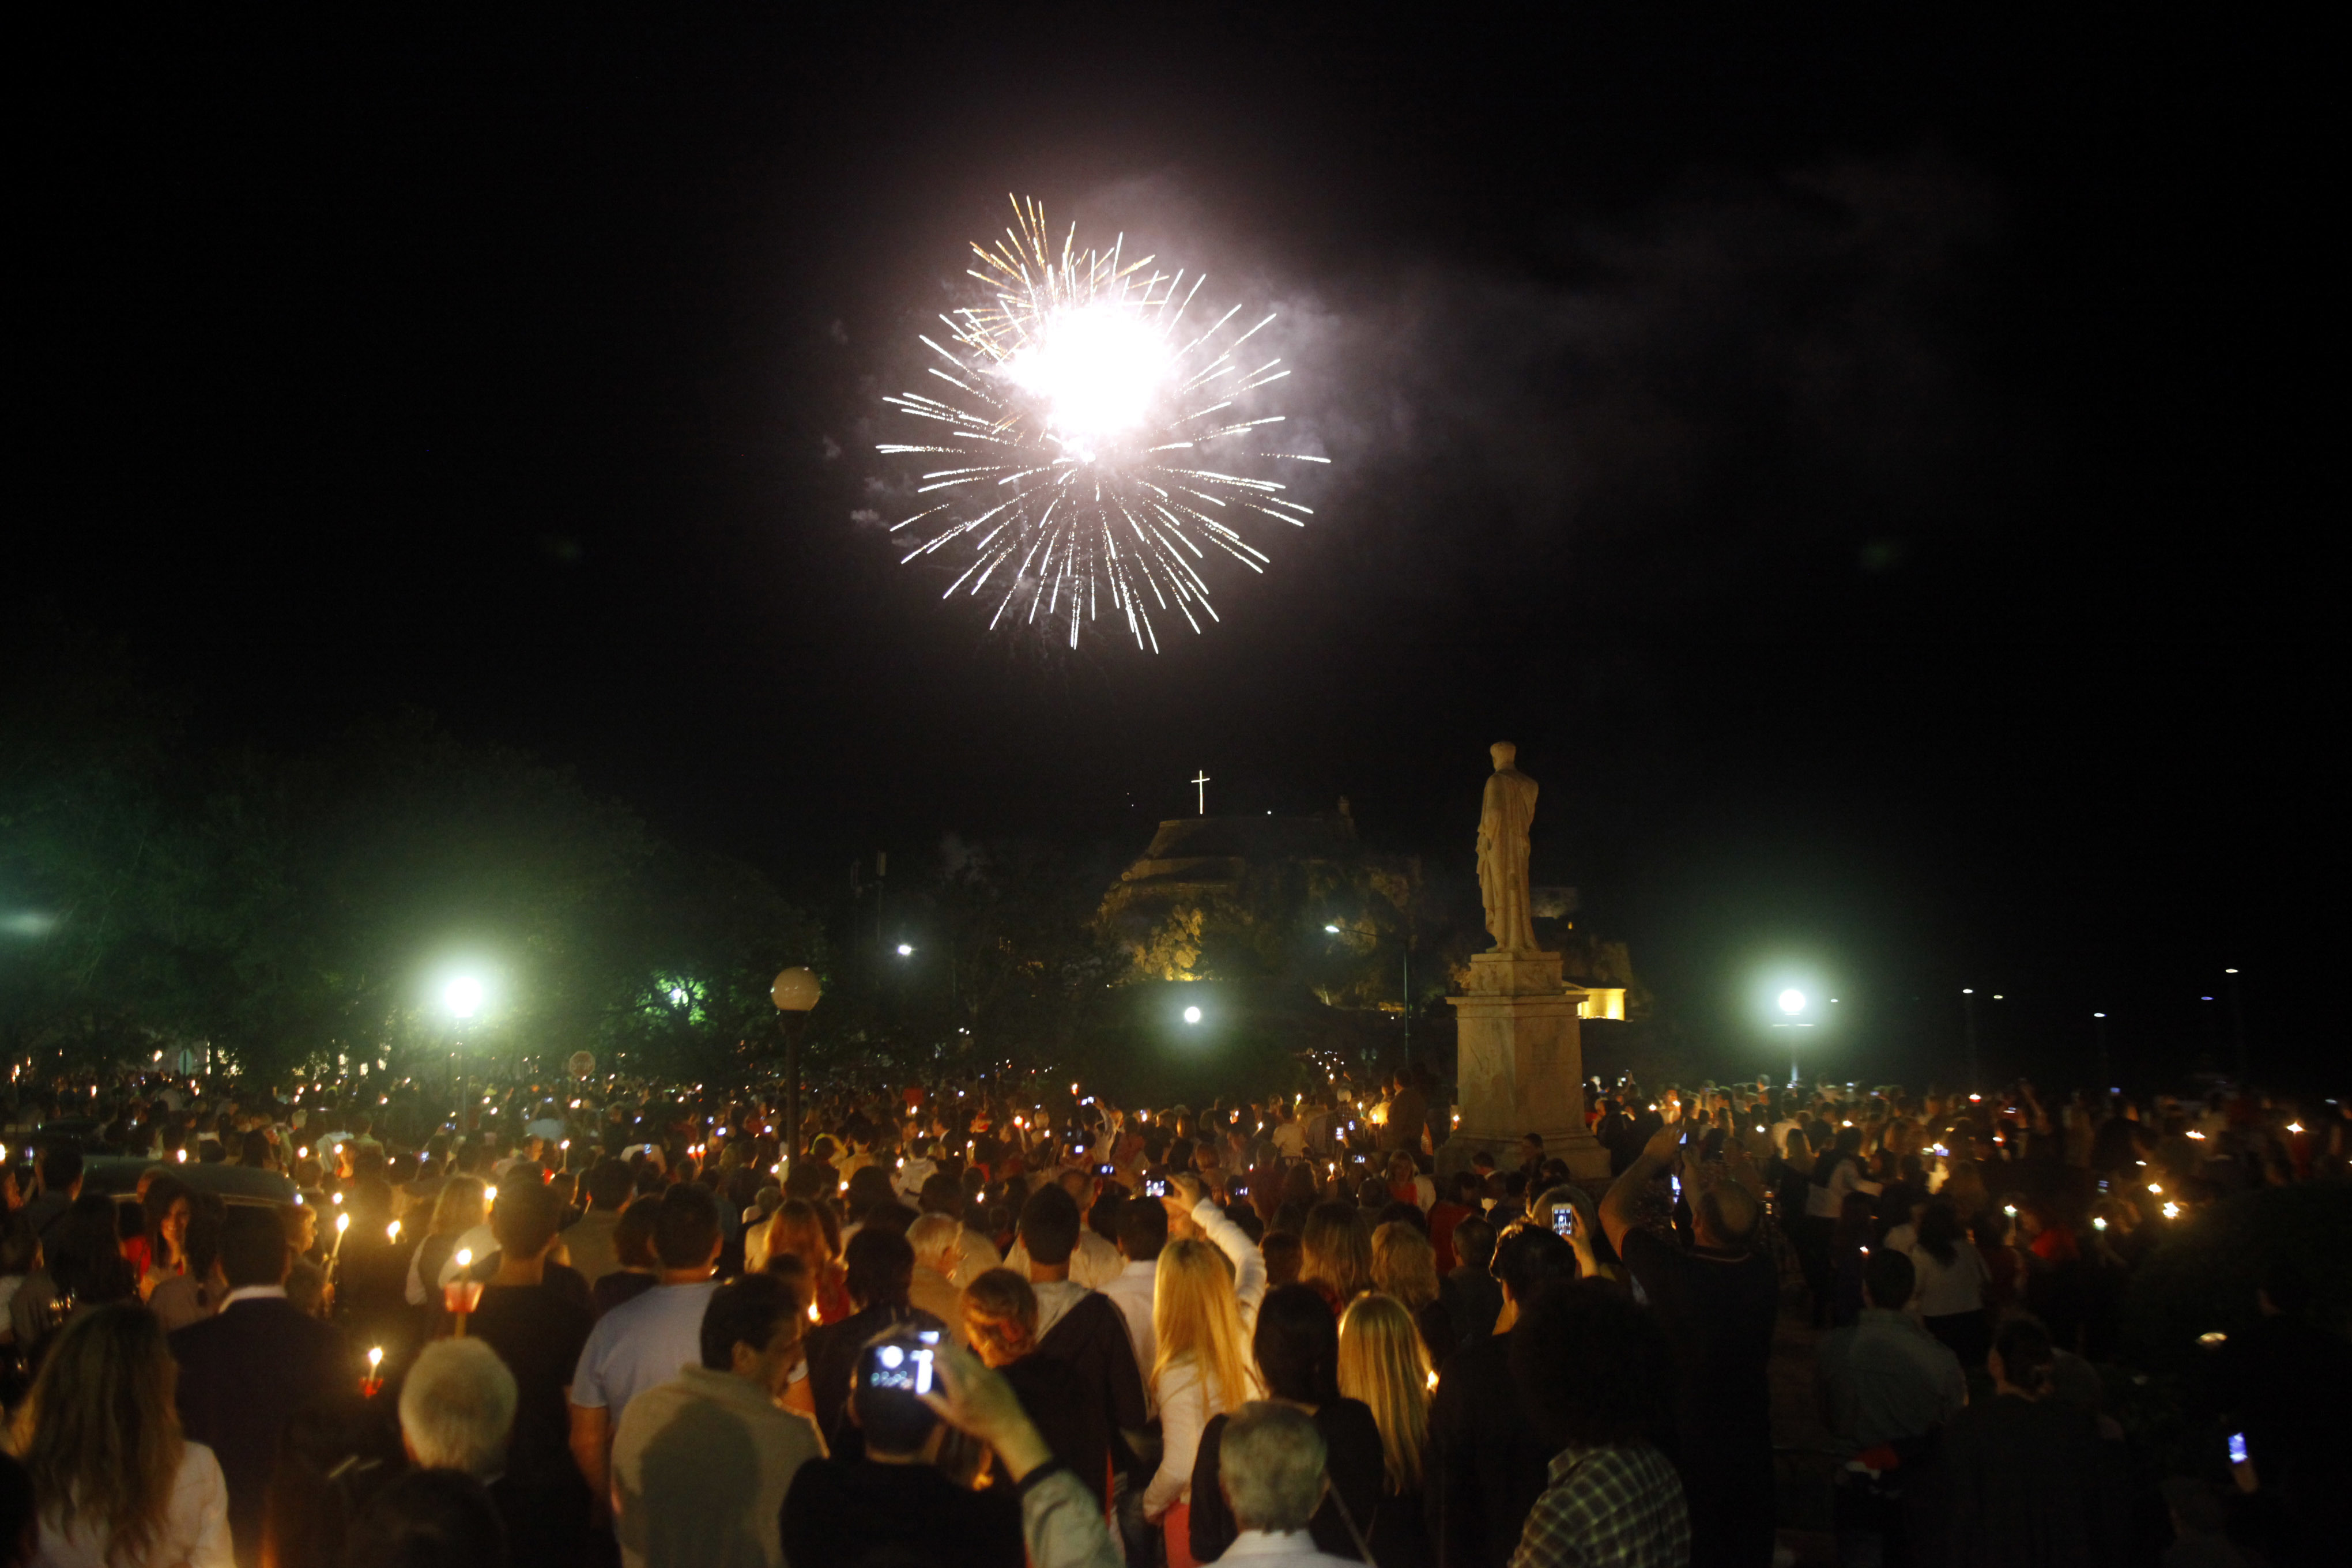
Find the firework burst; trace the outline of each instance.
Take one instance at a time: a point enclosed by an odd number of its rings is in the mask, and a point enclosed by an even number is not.
[[[926,422],[926,439],[881,445],[880,452],[919,459],[918,496],[937,498],[890,530],[916,540],[901,563],[944,556],[964,567],[944,594],[996,601],[989,626],[1025,626],[1064,635],[1074,648],[1087,624],[1122,625],[1139,647],[1158,652],[1157,626],[1181,616],[1196,633],[1215,617],[1209,581],[1226,557],[1258,574],[1271,560],[1250,538],[1268,519],[1298,528],[1313,514],[1270,475],[1281,461],[1325,463],[1323,457],[1267,449],[1285,416],[1260,410],[1261,392],[1290,374],[1281,359],[1250,344],[1276,316],[1248,321],[1236,304],[1217,316],[1197,303],[1202,278],[1123,258],[1123,238],[1106,250],[1077,249],[1074,225],[1055,251],[1039,204],[1014,197],[1015,225],[968,270],[988,290],[986,300],[943,316],[945,342],[921,334],[938,387],[885,398],[900,415]]]

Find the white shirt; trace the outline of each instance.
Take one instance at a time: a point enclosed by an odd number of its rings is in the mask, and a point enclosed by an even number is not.
[[[1066,1313],[1092,1291],[1070,1279],[1055,1281],[1033,1281],[1033,1289],[1038,1303],[1039,1316],[1034,1337],[1041,1342]]]
[[[1309,1531],[1302,1531],[1281,1533],[1247,1530],[1242,1531],[1218,1560],[1218,1563],[1253,1563],[1290,1565],[1294,1568],[1348,1568],[1351,1561],[1326,1553],[1318,1549]]]
[[[1916,1268],[1917,1282],[1912,1306],[1924,1318],[1942,1317],[1981,1310],[1989,1272],[1980,1253],[1964,1236],[1955,1241],[1952,1264],[1942,1264],[1925,1247],[1915,1243],[1909,1253]]]
[[[1272,1136],[1274,1144],[1280,1154],[1288,1158],[1304,1158],[1307,1142],[1305,1131],[1296,1121],[1278,1123]]]
[[[1118,1307],[1127,1323],[1138,1366],[1148,1385],[1156,1354],[1156,1340],[1152,1319],[1156,1289],[1157,1259],[1127,1262],[1117,1277],[1096,1288]]]
[[[161,1564],[185,1564],[187,1568],[235,1568],[226,1516],[227,1498],[225,1480],[213,1449],[203,1444],[186,1441],[161,1531],[145,1561]],[[110,1528],[92,1534],[87,1521],[71,1534],[62,1534],[45,1518],[34,1563],[37,1568],[106,1568],[107,1549],[111,1538]]]
[[[1251,1367],[1243,1369],[1251,1384],[1231,1401],[1219,1397],[1225,1391],[1210,1389],[1197,1363],[1189,1355],[1153,1378],[1150,1364],[1142,1367],[1159,1405],[1162,1432],[1162,1459],[1144,1496],[1146,1516],[1161,1514],[1175,1502],[1189,1500],[1190,1481],[1201,1436],[1213,1413],[1263,1395]],[[1248,1342],[1268,1285],[1262,1251],[1213,1201],[1203,1198],[1190,1216],[1235,1265],[1235,1289],[1243,1342]]]

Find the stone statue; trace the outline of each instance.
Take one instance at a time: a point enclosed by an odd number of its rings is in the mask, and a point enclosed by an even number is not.
[[[1515,768],[1516,745],[1499,742],[1490,748],[1495,772],[1486,784],[1476,839],[1478,870],[1486,928],[1495,940],[1496,952],[1534,952],[1538,950],[1531,924],[1528,876],[1529,832],[1538,794],[1537,782]]]

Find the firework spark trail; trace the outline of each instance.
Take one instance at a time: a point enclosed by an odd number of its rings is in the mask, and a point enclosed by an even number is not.
[[[1152,257],[1126,260],[1122,236],[1106,251],[1077,248],[1074,224],[1055,247],[1039,203],[1014,196],[1015,223],[992,247],[974,244],[970,275],[991,292],[987,301],[942,316],[947,342],[918,334],[932,359],[925,373],[961,396],[910,391],[884,399],[893,410],[933,426],[921,440],[880,445],[882,454],[918,459],[916,494],[937,499],[891,528],[891,532],[926,525],[901,564],[953,549],[971,557],[941,597],[1001,594],[989,625],[1024,625],[1066,626],[1071,647],[1090,621],[1123,622],[1139,648],[1160,649],[1152,610],[1180,616],[1199,634],[1201,614],[1218,620],[1201,567],[1216,552],[1259,574],[1272,560],[1238,531],[1245,511],[1300,528],[1313,510],[1284,495],[1285,484],[1244,471],[1280,462],[1328,463],[1324,457],[1258,449],[1256,437],[1285,423],[1281,414],[1254,414],[1238,401],[1291,374],[1279,357],[1234,355],[1276,317],[1270,313],[1234,334],[1238,303],[1197,329],[1190,321],[1203,278],[1154,268]]]

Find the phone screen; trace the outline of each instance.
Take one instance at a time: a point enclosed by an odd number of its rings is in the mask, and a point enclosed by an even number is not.
[[[1148,1197],[1163,1198],[1169,1195],[1169,1183],[1164,1179],[1147,1179],[1143,1184],[1144,1195]]]
[[[1670,1176],[1671,1184],[1675,1199],[1679,1202],[1682,1196],[1682,1184],[1678,1175]]]
[[[1551,1227],[1554,1233],[1565,1238],[1574,1236],[1574,1210],[1571,1205],[1553,1205],[1551,1208]]]
[[[2234,1465],[2247,1463],[2248,1452],[2244,1434],[2241,1432],[2228,1435],[2228,1451],[2231,1463]]]
[[[1097,1166],[1097,1175],[1107,1177],[1113,1173],[1113,1166],[1108,1163],[1101,1163]]]
[[[918,1395],[930,1392],[934,1352],[929,1348],[908,1349],[896,1344],[884,1344],[877,1352],[875,1363],[868,1376],[868,1385],[875,1388],[897,1390]]]

